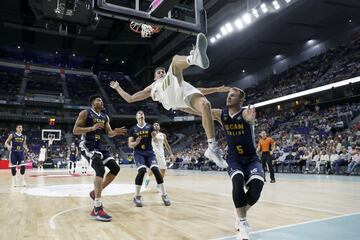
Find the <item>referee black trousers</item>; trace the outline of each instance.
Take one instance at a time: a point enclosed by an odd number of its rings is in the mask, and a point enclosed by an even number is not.
[[[266,168],[266,164],[267,166],[268,171],[269,169],[270,174],[270,178],[271,180],[275,180],[273,164],[272,163],[272,157],[270,153],[271,152],[263,152],[261,156],[262,166],[265,174],[266,170],[265,172]]]

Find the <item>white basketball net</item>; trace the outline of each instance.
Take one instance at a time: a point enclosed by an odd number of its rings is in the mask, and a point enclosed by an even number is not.
[[[144,38],[149,38],[151,37],[153,33],[153,29],[152,26],[146,24],[142,24],[141,27],[142,27],[141,32],[141,36]]]
[[[48,145],[51,146],[52,145],[54,140],[55,140],[55,135],[51,134],[49,134],[48,137]]]

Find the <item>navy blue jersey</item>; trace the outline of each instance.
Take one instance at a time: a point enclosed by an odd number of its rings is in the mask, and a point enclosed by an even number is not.
[[[221,115],[221,121],[223,125],[225,132],[226,140],[228,147],[228,155],[233,156],[252,156],[256,154],[255,142],[254,133],[254,126],[251,125],[246,121],[242,118],[243,109],[239,112],[234,115],[235,116],[230,116],[228,109],[223,109]]]
[[[86,119],[86,126],[84,127],[91,127],[97,123],[102,123],[105,125],[108,121],[108,115],[102,112],[99,114],[94,111],[95,110],[89,109],[87,110],[88,114],[88,115]],[[106,128],[102,129],[98,129],[95,131],[89,132],[85,134],[84,135],[84,139],[86,140],[86,144],[96,146],[102,143],[103,141],[103,135],[106,134],[105,129]]]
[[[23,152],[24,150],[24,144],[26,139],[25,135],[20,134],[19,136],[15,131],[13,134],[12,132],[12,146],[11,151],[14,152]]]
[[[76,155],[76,147],[70,147],[70,157],[75,157]]]
[[[150,124],[146,123],[143,127],[139,127],[139,125],[136,125],[131,128],[129,136],[134,138],[135,141],[137,137],[142,137],[141,141],[140,142],[135,148],[134,150],[153,150],[152,145],[152,136],[151,134],[154,130],[153,126]]]

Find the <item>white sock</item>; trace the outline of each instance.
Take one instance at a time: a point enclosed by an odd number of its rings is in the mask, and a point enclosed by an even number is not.
[[[186,57],[186,61],[188,64],[189,65],[194,65],[193,60],[193,55],[190,55]]]
[[[166,195],[166,191],[163,182],[162,184],[158,184],[159,187],[162,195]]]
[[[135,185],[135,196],[140,196],[141,185]]]
[[[95,198],[94,202],[94,206],[97,207],[101,207],[102,203],[100,199],[101,198]]]

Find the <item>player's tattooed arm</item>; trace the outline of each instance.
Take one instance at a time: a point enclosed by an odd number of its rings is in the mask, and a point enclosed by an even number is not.
[[[75,123],[73,130],[73,134],[78,135],[80,135],[97,130],[98,129],[102,129],[104,128],[104,124],[102,123],[97,123],[95,124],[91,127],[84,127],[86,126],[86,122],[87,114],[88,114],[86,110],[84,110],[80,112],[78,117]]]
[[[142,90],[131,95],[126,92],[122,89],[117,81],[111,81],[110,83],[110,87],[117,91],[118,93],[126,102],[131,103],[144,100],[150,97],[151,95],[151,87],[149,86]]]
[[[124,127],[112,129],[110,125],[110,119],[108,118],[107,122],[105,124],[105,130],[106,134],[110,137],[114,137],[120,135],[125,135],[127,133],[127,129]]]
[[[198,88],[198,89],[202,94],[207,95],[215,93],[223,93],[230,92],[228,91],[232,88],[227,86],[222,85],[222,86],[210,88]]]
[[[13,137],[13,136],[14,135],[10,134],[5,142],[4,146],[6,146],[4,147],[10,151],[11,149],[11,144],[10,144]]]

